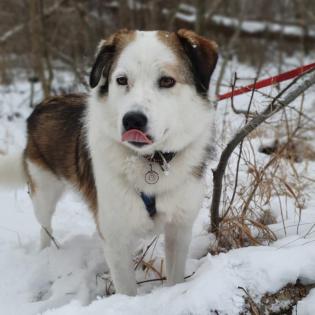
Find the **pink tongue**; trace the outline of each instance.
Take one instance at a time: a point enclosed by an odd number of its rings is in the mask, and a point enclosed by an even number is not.
[[[151,144],[152,142],[142,131],[135,129],[131,129],[123,133],[122,137],[122,141],[132,142],[141,143]]]

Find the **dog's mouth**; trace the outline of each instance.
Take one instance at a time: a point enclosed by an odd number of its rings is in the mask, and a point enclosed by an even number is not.
[[[137,129],[131,129],[127,131],[125,131],[122,135],[122,142],[127,142],[137,147],[142,147],[146,145],[152,144],[153,142],[151,137],[143,132]]]

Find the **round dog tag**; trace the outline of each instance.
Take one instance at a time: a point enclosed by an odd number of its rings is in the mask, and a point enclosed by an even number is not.
[[[158,182],[159,178],[159,176],[157,172],[156,172],[152,169],[152,165],[150,165],[150,169],[151,168],[145,175],[145,182],[149,184],[154,184]]]

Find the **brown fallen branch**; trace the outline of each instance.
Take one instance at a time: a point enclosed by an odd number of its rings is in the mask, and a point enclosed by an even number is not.
[[[217,233],[220,221],[219,213],[222,189],[222,182],[226,167],[231,156],[235,149],[243,140],[249,134],[269,118],[281,110],[286,107],[315,83],[315,72],[314,69],[300,76],[295,79],[275,97],[263,112],[257,114],[237,132],[227,145],[223,151],[216,169],[213,172],[213,187],[212,200],[210,209],[211,219],[211,232]]]
[[[151,282],[161,281],[165,281],[168,279],[165,277],[161,277],[159,278],[149,279],[141,281],[138,281],[137,283],[138,285]],[[194,271],[193,273],[189,275],[184,277],[185,280],[190,278],[191,277],[196,273]]]

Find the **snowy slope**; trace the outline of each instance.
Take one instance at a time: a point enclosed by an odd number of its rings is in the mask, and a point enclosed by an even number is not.
[[[130,297],[119,295],[103,296],[109,284],[108,270],[103,255],[100,240],[96,232],[93,220],[79,196],[73,193],[66,194],[59,204],[54,220],[55,237],[61,249],[53,246],[41,252],[37,251],[39,227],[34,217],[30,200],[26,188],[18,191],[0,191],[1,208],[0,217],[0,315],[33,314],[60,315],[103,314],[193,314],[238,314],[244,310],[244,288],[257,302],[265,292],[274,293],[288,283],[295,283],[297,279],[307,284],[315,282],[315,184],[305,187],[305,203],[300,221],[293,201],[288,198],[285,220],[281,221],[280,210],[276,195],[271,197],[272,211],[278,222],[270,226],[280,240],[265,246],[253,246],[234,250],[214,256],[207,254],[209,246],[214,244],[214,237],[207,232],[209,222],[208,213],[209,200],[206,198],[194,227],[192,244],[186,272],[189,277],[184,283],[171,287],[165,287],[161,281],[139,284],[138,297]],[[25,119],[30,111],[28,104],[28,83],[22,80],[9,87],[0,87],[0,152],[7,153],[22,149],[25,142]],[[230,123],[225,141],[243,122],[241,118],[232,114],[230,110],[224,115],[225,109],[230,105],[226,102],[221,104],[218,113],[218,121],[222,121],[224,117]],[[145,256],[146,262],[151,260],[157,270],[163,270],[163,237],[159,237],[156,246]],[[315,313],[315,288],[308,296],[297,304],[297,315],[311,315]],[[315,162],[308,162],[306,167],[304,163],[296,163],[296,167],[299,172],[304,172],[311,178],[315,178]],[[137,273],[137,281],[158,278],[158,273],[151,271],[146,273],[139,269]],[[253,69],[234,63],[239,73],[254,77],[255,73]],[[307,94],[305,106],[311,109],[315,93],[314,88]],[[247,103],[249,96],[245,95],[235,99],[235,105],[240,106]],[[257,163],[264,163],[270,157],[257,153]],[[240,183],[246,183],[248,176],[244,170],[240,175]],[[260,106],[263,101],[258,94],[254,106]],[[152,240],[145,240],[138,249],[145,248]],[[236,156],[232,160],[230,169],[235,170]],[[254,140],[253,145],[258,148],[262,140]],[[211,171],[209,167],[207,180],[211,184]],[[227,75],[226,83],[232,73],[232,69]],[[21,117],[16,117],[15,112],[21,112]],[[41,99],[38,92],[37,99]]]

